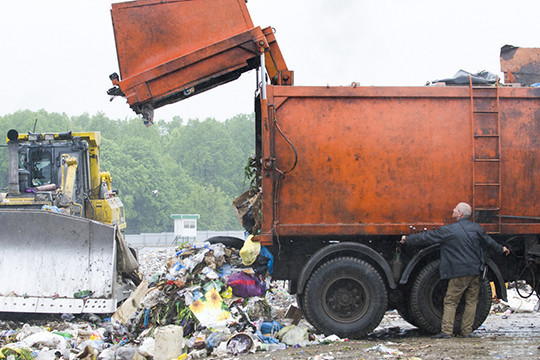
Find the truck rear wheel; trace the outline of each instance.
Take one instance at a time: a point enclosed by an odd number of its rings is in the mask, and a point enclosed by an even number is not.
[[[447,280],[440,280],[439,270],[440,260],[435,260],[423,268],[415,279],[410,292],[410,309],[416,325],[421,329],[429,333],[435,334],[440,332],[444,305],[444,299],[448,282]],[[486,319],[490,311],[492,294],[489,282],[486,280],[481,283],[477,308],[475,319],[473,326],[473,330],[477,329]],[[462,299],[457,309],[454,324],[454,333],[459,333],[464,306],[464,299]]]
[[[304,304],[303,308],[307,319],[320,331],[327,335],[335,334],[341,337],[357,338],[366,335],[379,325],[387,309],[387,293],[385,284],[381,276],[375,268],[363,260],[350,257],[341,257],[329,261],[316,270],[311,276],[307,284],[303,297]]]
[[[402,318],[404,320],[410,324],[417,327],[419,326],[416,323],[415,318],[411,312],[408,302],[397,307],[397,311],[398,313]]]

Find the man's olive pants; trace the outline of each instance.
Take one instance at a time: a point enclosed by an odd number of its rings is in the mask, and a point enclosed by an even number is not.
[[[442,322],[442,327],[441,331],[448,334],[452,334],[453,332],[456,309],[463,295],[465,296],[465,307],[461,324],[460,335],[469,335],[472,331],[478,301],[478,297],[480,286],[480,276],[465,276],[463,277],[453,278],[449,280],[447,291],[444,300],[444,308]]]

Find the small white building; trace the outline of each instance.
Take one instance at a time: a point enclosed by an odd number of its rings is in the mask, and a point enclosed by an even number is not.
[[[197,235],[197,221],[201,216],[198,214],[172,214],[171,217],[174,221],[174,228],[175,244],[188,242],[191,243],[195,242]]]

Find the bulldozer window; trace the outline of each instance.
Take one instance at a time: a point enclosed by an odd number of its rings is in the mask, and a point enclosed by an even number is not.
[[[21,169],[26,169],[27,165],[27,154],[25,153],[20,153],[19,155],[19,159],[18,168]]]
[[[36,151],[31,152],[30,157],[32,186],[37,186],[51,184],[52,182],[52,155],[50,151],[41,149],[36,149]]]

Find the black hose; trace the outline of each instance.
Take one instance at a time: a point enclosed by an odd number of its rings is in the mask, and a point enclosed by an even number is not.
[[[522,272],[517,277],[516,275],[515,285],[516,291],[518,295],[522,298],[526,299],[532,296],[533,293],[535,293],[535,285],[534,287],[535,281],[535,276],[534,272],[530,266],[526,265]],[[531,283],[533,284],[531,292],[529,294],[525,296],[521,294],[519,289],[518,282],[518,278],[520,278],[524,273],[527,269],[531,269],[532,279]]]
[[[288,170],[281,173],[284,175],[290,172],[296,167],[298,160],[298,156],[297,151],[294,146],[284,134],[280,128],[276,118],[274,118],[274,122],[276,126],[276,127],[281,135],[291,147],[295,155],[295,160],[293,166]]]

